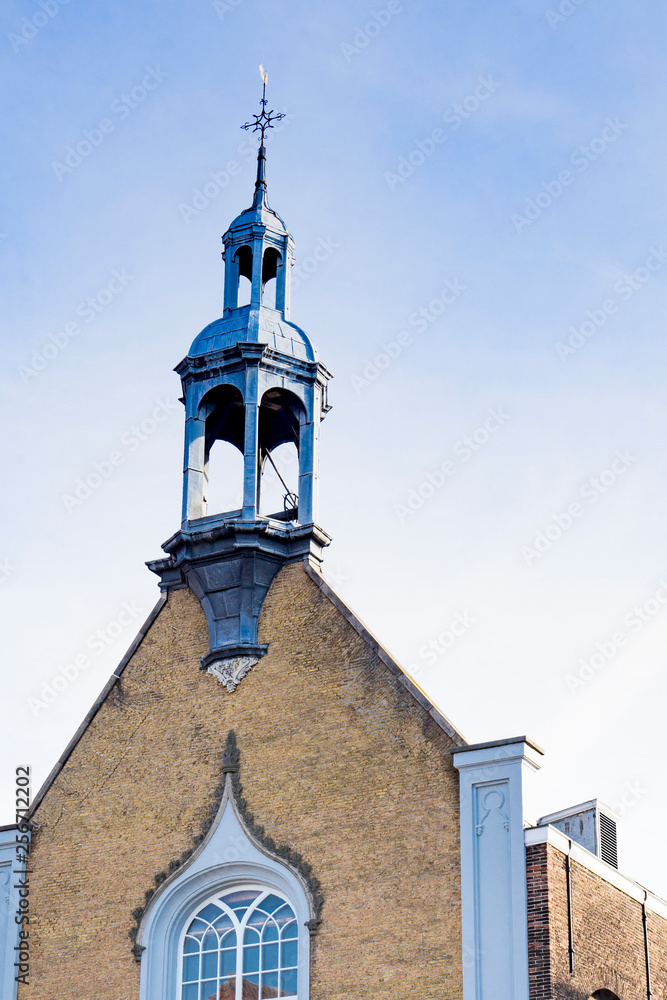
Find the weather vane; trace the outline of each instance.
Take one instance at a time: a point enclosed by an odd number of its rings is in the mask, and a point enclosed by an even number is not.
[[[240,128],[254,132],[260,130],[260,146],[264,146],[265,131],[269,128],[274,127],[274,122],[279,121],[286,117],[284,113],[277,113],[272,110],[268,112],[266,110],[267,101],[266,96],[266,87],[268,76],[261,63],[259,67],[261,77],[263,82],[263,91],[261,101],[261,113],[252,117],[255,119],[251,122],[247,122]]]

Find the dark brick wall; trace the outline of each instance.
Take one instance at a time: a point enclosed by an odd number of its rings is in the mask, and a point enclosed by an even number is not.
[[[609,989],[623,1000],[645,1000],[647,993],[646,971],[641,904],[573,859],[571,874],[575,972],[569,970],[566,856],[551,845],[541,844],[527,847],[529,955],[531,1000],[587,1000],[595,990]],[[649,910],[649,949],[651,961],[653,1000],[667,998],[667,922]]]

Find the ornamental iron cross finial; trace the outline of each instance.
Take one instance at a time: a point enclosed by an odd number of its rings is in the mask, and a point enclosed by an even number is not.
[[[272,110],[266,111],[267,100],[266,97],[266,85],[269,77],[260,63],[259,71],[263,82],[263,91],[261,101],[261,111],[259,115],[253,116],[253,121],[246,123],[240,128],[254,132],[260,130],[260,145],[264,146],[265,131],[269,128],[274,127],[274,122],[282,120],[286,116],[282,113],[277,113]]]

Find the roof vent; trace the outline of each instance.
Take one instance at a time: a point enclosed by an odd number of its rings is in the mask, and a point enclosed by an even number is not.
[[[573,807],[542,817],[538,820],[538,826],[553,825],[572,840],[614,867],[618,869],[616,813],[597,799],[594,799]]]

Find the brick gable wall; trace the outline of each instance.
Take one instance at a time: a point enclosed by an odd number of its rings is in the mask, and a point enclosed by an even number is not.
[[[232,695],[198,665],[209,644],[203,611],[189,590],[174,590],[37,810],[31,889],[33,948],[30,988],[20,987],[18,1000],[139,1000],[139,968],[130,951],[131,911],[141,903],[156,874],[190,847],[208,814],[220,773],[220,757],[228,730],[235,729],[241,754],[241,778],[249,808],[271,837],[301,853],[321,881],[325,902],[313,952],[311,988],[312,1000],[373,999],[391,990],[407,1000],[461,1000],[461,974],[458,781],[448,753],[453,741],[417,703],[309,577],[300,563],[279,572],[264,603],[258,639],[270,648]]]

